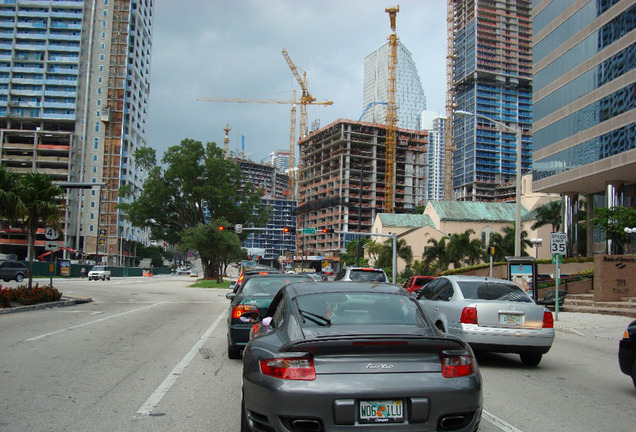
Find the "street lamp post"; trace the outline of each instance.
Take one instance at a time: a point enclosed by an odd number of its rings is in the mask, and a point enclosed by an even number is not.
[[[516,185],[515,230],[515,256],[517,257],[521,256],[521,234],[522,230],[521,223],[521,194],[522,160],[521,156],[522,150],[522,130],[520,126],[516,128],[507,125],[501,122],[484,115],[462,110],[455,110],[454,114],[461,117],[472,116],[482,118],[500,127],[516,134]]]
[[[542,245],[543,239],[541,238],[531,238],[530,241],[535,247],[535,259],[538,259],[538,250],[541,245]]]

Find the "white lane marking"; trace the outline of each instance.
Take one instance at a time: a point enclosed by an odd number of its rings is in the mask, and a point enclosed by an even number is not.
[[[73,330],[104,321],[139,311],[159,305],[160,303],[156,303],[150,305],[139,308],[110,316],[96,320],[73,326],[62,329],[27,339],[25,341],[33,341],[49,336],[64,332],[69,330]]]
[[[483,409],[482,414],[482,418],[484,418],[497,427],[503,431],[510,432],[522,432],[521,430],[511,425],[498,417],[487,411]]]
[[[154,392],[138,410],[135,414],[146,415],[150,415],[180,376],[183,371],[197,354],[203,345],[215,330],[219,323],[226,316],[226,311],[217,317],[217,318],[204,334],[199,339],[197,342],[179,363],[168,375],[160,385]]]

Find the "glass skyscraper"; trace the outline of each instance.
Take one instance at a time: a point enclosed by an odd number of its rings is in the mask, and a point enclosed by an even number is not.
[[[534,134],[533,153],[534,160],[533,189],[542,192],[562,193],[566,204],[566,228],[569,232],[569,244],[576,245],[576,222],[578,195],[585,195],[589,205],[608,207],[635,205],[636,189],[636,2],[632,0],[596,0],[573,2],[543,0],[533,2],[534,80],[533,98],[534,120]],[[597,234],[595,243],[588,235],[588,253],[606,251]]]
[[[409,51],[402,43],[398,41],[396,77],[396,99],[398,123],[397,127],[403,129],[420,130],[421,113],[426,109],[426,99],[415,64]],[[389,48],[387,43],[366,57],[364,63],[363,105],[362,110],[364,114],[361,121],[377,123],[386,123],[386,108],[387,96]]]

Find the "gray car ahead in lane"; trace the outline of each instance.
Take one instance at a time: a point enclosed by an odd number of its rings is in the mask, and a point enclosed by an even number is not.
[[[474,431],[478,429],[482,411],[482,379],[472,351],[464,341],[438,331],[427,318],[414,297],[399,286],[374,282],[298,282],[282,288],[272,302],[263,321],[253,330],[243,355],[243,379],[241,417],[241,431],[403,431]]]
[[[550,350],[555,336],[552,313],[546,308],[537,304],[519,287],[511,281],[493,278],[473,276],[441,276],[432,281],[421,290],[417,297],[427,314],[439,329],[467,341],[475,351],[486,351],[519,354],[522,362],[533,367],[539,364],[543,355]]]

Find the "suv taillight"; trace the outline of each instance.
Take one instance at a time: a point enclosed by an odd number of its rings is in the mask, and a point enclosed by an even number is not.
[[[280,358],[261,360],[260,363],[261,372],[265,375],[276,378],[292,380],[314,380],[316,377],[315,371],[312,359],[308,357],[304,357],[302,358]]]
[[[467,324],[477,324],[478,322],[477,311],[476,307],[465,307],[462,311],[460,319],[460,323]]]
[[[472,374],[475,370],[475,361],[473,356],[467,354],[455,355],[444,353],[441,354],[442,373],[443,377],[448,378],[453,378],[465,376]]]
[[[542,328],[554,328],[554,325],[553,316],[551,312],[546,310],[547,311],[544,311]]]

